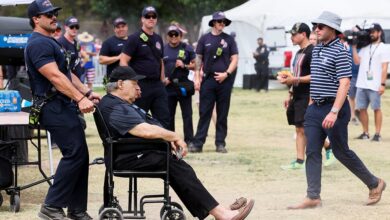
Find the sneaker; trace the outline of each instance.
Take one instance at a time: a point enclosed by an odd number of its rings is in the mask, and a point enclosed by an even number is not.
[[[351,123],[354,125],[358,126],[359,124],[359,122],[357,118],[355,117],[351,119]]]
[[[38,217],[43,220],[53,220],[51,219],[60,220],[68,220],[70,219],[66,217],[64,212],[62,208],[51,207],[46,205],[42,205],[40,210],[38,213]]]
[[[367,140],[370,138],[368,134],[364,132],[359,136],[354,139]]]
[[[375,134],[373,138],[370,140],[373,141],[380,142],[381,141],[381,137],[380,134]]]
[[[80,211],[82,212],[76,211],[68,211],[67,216],[69,219],[78,220],[92,220],[93,218],[85,211]]]
[[[328,150],[327,149],[325,156],[326,158],[324,159],[326,159],[324,163],[325,168],[326,167],[329,166],[335,162],[336,160],[336,159],[332,151],[332,149]]]
[[[285,165],[281,166],[281,169],[286,170],[295,170],[304,169],[305,167],[305,163],[301,163],[303,164],[297,162],[295,159],[294,161],[289,164],[290,165]]]

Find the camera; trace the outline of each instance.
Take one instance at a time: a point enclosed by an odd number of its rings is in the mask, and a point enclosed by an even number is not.
[[[363,29],[356,25],[356,31],[346,30],[344,33],[345,38],[348,44],[352,45],[356,45],[358,49],[359,49],[368,45],[371,43],[370,32],[370,30],[368,29]]]

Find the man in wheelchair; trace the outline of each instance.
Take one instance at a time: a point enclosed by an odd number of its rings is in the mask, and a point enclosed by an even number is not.
[[[237,220],[245,219],[249,214],[254,204],[254,200],[247,201],[245,198],[241,198],[227,208],[218,203],[201,183],[192,167],[180,158],[186,156],[187,152],[187,147],[185,142],[177,133],[164,129],[159,122],[132,103],[139,97],[141,92],[137,82],[145,77],[136,73],[131,67],[125,66],[121,66],[113,70],[107,85],[107,94],[103,97],[98,106],[112,134],[115,138],[126,137],[138,137],[146,139],[162,139],[171,143],[173,153],[169,158],[169,175],[170,185],[193,216],[203,219],[210,215],[214,216],[217,220]],[[162,151],[156,150],[141,149],[134,151],[122,153],[114,159],[115,169],[149,171],[160,170],[166,168],[166,155],[162,147]]]

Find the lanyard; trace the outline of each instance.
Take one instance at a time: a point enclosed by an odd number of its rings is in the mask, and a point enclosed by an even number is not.
[[[369,59],[369,71],[371,71],[371,65],[373,56],[376,51],[376,50],[380,44],[379,42],[372,53],[371,54],[371,50],[372,44],[370,44]]]

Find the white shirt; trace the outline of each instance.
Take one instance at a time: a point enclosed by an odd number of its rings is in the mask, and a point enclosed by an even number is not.
[[[390,49],[389,45],[387,45],[382,42],[378,44],[371,44],[361,49],[358,54],[360,58],[360,62],[359,71],[357,79],[356,87],[360,88],[369,89],[374,91],[378,91],[381,85],[382,73],[382,64],[385,63],[390,62]],[[371,58],[371,67],[370,64],[370,56]],[[370,75],[369,70],[371,73]]]

